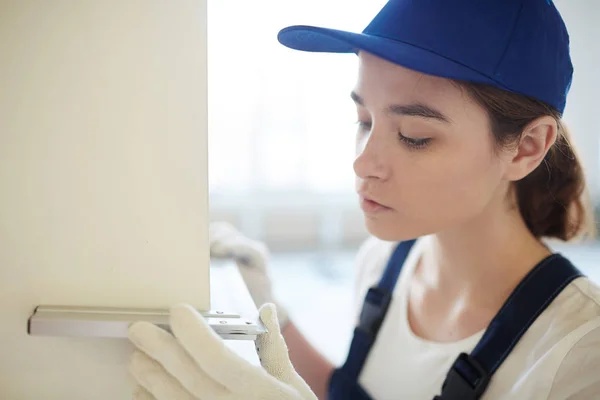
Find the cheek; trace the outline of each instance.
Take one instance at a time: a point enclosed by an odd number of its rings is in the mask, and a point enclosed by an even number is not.
[[[447,158],[441,161],[429,176],[429,184],[432,190],[443,200],[456,202],[455,207],[474,207],[478,208],[482,206],[481,202],[486,202],[493,193],[493,188],[499,184],[501,169],[499,162],[494,159],[492,154],[480,150],[462,153],[459,157]]]
[[[501,180],[502,170],[499,163],[487,154],[470,154],[441,169],[442,173],[438,175],[438,179],[432,178],[431,185],[436,187],[435,192],[437,201],[447,204],[446,209],[458,215],[468,215],[480,212],[491,200]]]
[[[394,182],[390,184],[395,188],[393,198],[394,207],[397,211],[394,217],[393,226],[404,226],[415,235],[422,235],[444,230],[474,217],[488,205],[496,193],[502,177],[502,165],[491,153],[482,151],[480,146],[478,151],[472,150],[440,154],[421,155],[421,159],[415,155],[411,165],[398,165],[394,174]],[[411,171],[408,173],[401,173],[397,171]]]

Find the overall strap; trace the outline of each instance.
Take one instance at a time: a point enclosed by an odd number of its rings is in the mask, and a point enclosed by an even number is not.
[[[487,388],[492,376],[510,353],[514,347],[536,319],[565,287],[572,281],[584,275],[566,259],[559,254],[552,254],[533,268],[514,290],[490,324],[471,354],[461,353],[456,360],[447,375],[440,396],[436,396],[433,400],[472,400],[479,399]]]
[[[410,251],[416,240],[412,239],[413,240],[404,241],[399,243],[394,250],[389,259],[385,270],[377,286],[381,290],[391,293],[394,289],[403,266]]]
[[[397,246],[389,259],[385,270],[378,284],[370,288],[367,293],[361,311],[358,325],[355,329],[347,359],[343,367],[350,378],[357,380],[371,347],[374,342],[380,327],[384,319],[392,298],[392,294],[402,267],[416,239],[411,240],[400,242]]]

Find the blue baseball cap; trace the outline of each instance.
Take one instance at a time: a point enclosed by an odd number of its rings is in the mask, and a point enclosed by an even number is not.
[[[562,17],[551,0],[389,0],[361,33],[351,32],[315,26],[297,25],[286,27],[278,33],[278,42],[290,48],[309,52],[350,53],[367,52],[391,62],[423,73],[446,78],[493,85],[502,89],[542,100],[563,113],[573,73],[569,47],[569,36]]]

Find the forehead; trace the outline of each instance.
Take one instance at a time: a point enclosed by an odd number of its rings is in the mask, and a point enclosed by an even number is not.
[[[364,99],[367,106],[371,103],[373,107],[385,106],[391,103],[425,103],[442,108],[450,112],[463,106],[467,103],[475,104],[459,86],[450,80],[425,74],[394,64],[368,53],[359,52],[359,70],[357,83],[354,90]]]

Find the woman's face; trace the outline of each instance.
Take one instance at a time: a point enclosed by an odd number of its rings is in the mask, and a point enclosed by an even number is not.
[[[507,192],[508,182],[504,177],[509,160],[496,153],[486,111],[449,80],[419,73],[393,64],[367,53],[360,53],[358,81],[352,95],[356,104],[359,127],[357,135],[357,156],[354,163],[358,189],[367,227],[370,233],[384,240],[403,240],[450,230],[464,226],[499,207]]]

